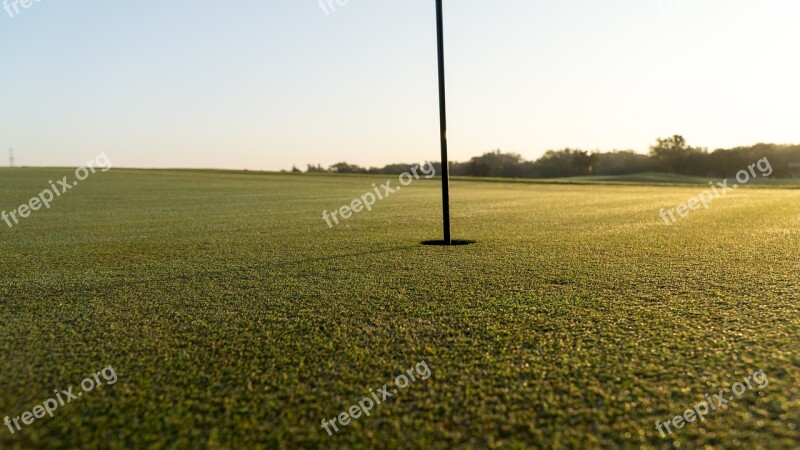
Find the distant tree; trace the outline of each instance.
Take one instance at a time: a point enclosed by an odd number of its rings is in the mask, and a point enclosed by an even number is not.
[[[297,165],[293,165],[291,171],[293,173],[299,173],[302,171],[295,166]]]
[[[592,174],[598,159],[596,155],[589,153],[585,151],[567,148],[562,150],[555,151],[551,150],[547,151],[542,157],[533,163],[533,175],[536,177],[546,178],[567,177]]]
[[[698,162],[703,160],[707,152],[705,149],[693,148],[689,146],[684,138],[678,134],[669,138],[661,139],[657,139],[656,145],[650,147],[650,155],[654,160],[658,170],[674,173],[687,173],[691,162],[696,166]]]
[[[396,164],[391,164],[387,165],[382,168],[372,167],[368,170],[369,173],[382,174],[386,174],[399,175],[408,171],[416,164],[410,164],[398,163]]]
[[[345,162],[341,162],[330,166],[329,171],[336,173],[350,174],[357,173],[367,173],[367,170],[361,167],[356,165],[352,165]]]
[[[685,157],[679,169],[680,174],[696,176],[707,176],[710,169],[710,160],[706,149],[692,149]]]
[[[653,160],[649,156],[642,154],[638,154],[631,150],[624,151],[614,151],[606,153],[595,153],[597,160],[594,173],[598,175],[623,175],[647,172],[653,170],[654,166]]]
[[[572,164],[575,175],[581,176],[594,174],[595,168],[598,158],[595,154],[591,154],[585,151],[578,150],[573,153],[573,157]]]
[[[316,166],[309,164],[307,166],[307,173],[317,173],[328,172],[328,170],[323,168],[320,164],[317,164]]]
[[[789,175],[789,166],[800,163],[800,145],[759,144],[749,147],[739,147],[731,149],[719,149],[709,154],[706,148],[695,148],[688,145],[682,136],[677,135],[666,139],[658,139],[656,145],[652,146],[648,156],[630,150],[605,153],[592,152],[576,149],[550,150],[534,162],[527,161],[515,153],[504,153],[499,150],[492,151],[464,162],[450,162],[450,175],[485,177],[550,178],[590,175],[624,175],[656,170],[705,177],[733,177],[739,171],[766,157],[773,168],[773,177],[784,177]],[[414,164],[390,164],[382,168],[372,167],[368,169],[342,162],[325,169],[320,165],[308,165],[308,172],[400,174],[409,170]],[[441,163],[432,162],[436,173],[441,173]]]
[[[451,172],[455,175],[461,175],[485,177],[525,177],[525,161],[520,155],[513,153],[503,153],[498,149],[494,151],[486,153],[478,157],[474,157],[468,163],[454,164],[451,167]]]

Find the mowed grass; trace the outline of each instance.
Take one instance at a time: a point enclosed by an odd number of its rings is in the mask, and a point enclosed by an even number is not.
[[[457,181],[451,186],[454,235],[478,244],[454,248],[420,246],[419,241],[440,238],[439,180],[419,180],[331,230],[322,219],[322,211],[340,207],[392,177],[306,175],[113,169],[93,176],[11,230],[0,221],[0,418],[18,415],[110,364],[119,376],[118,383],[92,391],[14,434],[0,427],[1,448],[231,448],[673,448],[797,448],[800,444],[800,256],[800,190],[742,187],[668,228],[658,217],[658,209],[684,203],[704,187],[572,185]],[[770,379],[767,388],[748,390],[733,403],[663,439],[654,427],[761,368]],[[329,438],[321,425],[424,359],[433,376],[416,382]],[[73,175],[70,169],[0,169],[0,209],[11,210],[46,188],[48,180]]]

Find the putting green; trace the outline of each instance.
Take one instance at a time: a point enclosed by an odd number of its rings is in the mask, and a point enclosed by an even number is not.
[[[420,180],[330,229],[321,212],[338,208],[393,177],[271,174],[212,171],[153,171],[116,169],[94,175],[11,229],[0,223],[0,351],[0,418],[19,415],[110,364],[119,381],[86,394],[14,434],[0,428],[0,448],[524,448],[655,448],[750,447],[795,449],[800,441],[800,307],[800,191],[775,187],[742,188],[668,227],[658,216],[659,209],[684,203],[703,189],[703,185],[563,184],[457,181],[452,183],[453,238],[478,241],[472,245],[449,248],[419,245],[441,237],[438,180]],[[701,422],[687,424],[665,440],[654,427],[761,368],[770,381],[765,389],[751,389]],[[321,425],[424,359],[431,371],[430,379],[418,380],[330,437]],[[0,169],[0,209],[14,209],[71,169]]]

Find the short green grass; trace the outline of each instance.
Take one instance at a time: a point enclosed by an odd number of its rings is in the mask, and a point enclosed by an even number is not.
[[[420,448],[797,448],[800,444],[800,257],[800,190],[772,188],[740,189],[667,228],[658,217],[658,208],[673,207],[698,193],[703,186],[589,185],[456,181],[451,185],[454,237],[477,240],[475,245],[455,248],[425,247],[417,243],[441,236],[438,180],[421,180],[330,230],[320,213],[337,208],[392,177],[302,175],[197,171],[113,170],[95,175],[13,229],[0,225],[0,418],[18,415],[103,367],[113,365],[120,381],[88,394],[14,434],[0,427],[0,448],[134,448]],[[664,440],[654,428],[655,420],[665,421],[760,368],[771,382],[764,390],[748,390],[734,403]],[[321,427],[321,418],[332,418],[422,359],[433,372],[330,438]],[[0,209],[12,210],[71,169],[0,169]]]

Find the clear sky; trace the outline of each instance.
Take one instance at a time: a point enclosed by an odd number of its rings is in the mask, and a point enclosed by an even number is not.
[[[196,167],[282,169],[313,163],[327,165],[344,160],[366,166],[439,159],[434,0],[339,0],[325,13],[316,0],[160,1],[40,0],[18,14],[0,10],[0,162],[13,146],[19,165],[78,165],[104,151],[116,167]],[[547,150],[570,146],[589,150],[633,149],[644,153],[657,137],[683,133],[690,144],[714,148],[767,142],[800,143],[800,0],[445,0],[449,129],[452,160],[464,160],[499,147],[533,160]]]

